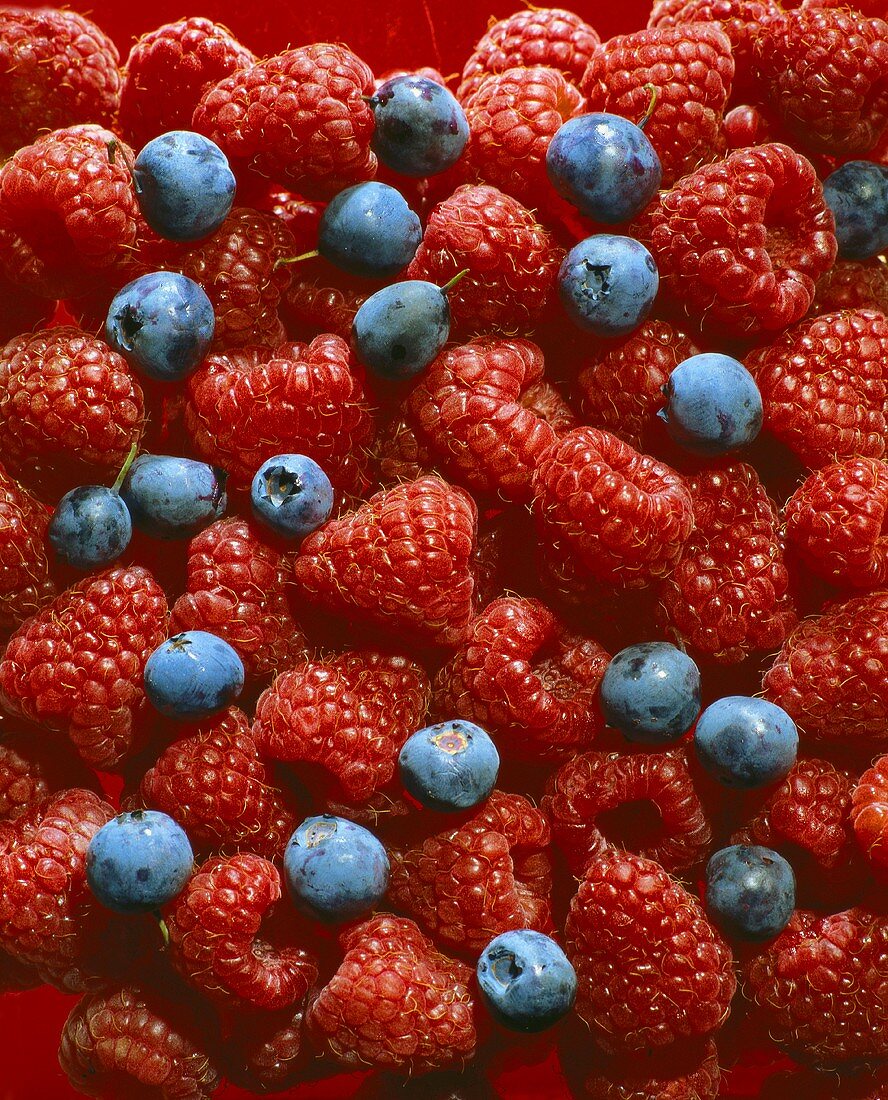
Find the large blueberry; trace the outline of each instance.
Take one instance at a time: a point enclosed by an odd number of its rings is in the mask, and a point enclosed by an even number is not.
[[[621,731],[630,740],[651,743],[667,742],[678,738],[690,728],[699,712],[701,699],[701,683],[699,670],[691,658],[672,644],[665,642],[647,642],[624,648],[612,658],[602,680],[600,690],[601,707],[607,724]]]
[[[796,760],[798,741],[797,729],[791,717],[780,707],[764,699],[744,696],[730,696],[718,700],[705,709],[698,719],[694,735],[696,752],[703,766],[722,783],[732,787],[753,788],[776,782],[786,775]]]
[[[224,709],[240,695],[244,684],[244,666],[237,652],[222,638],[204,631],[194,630],[177,634],[158,646],[149,657],[144,670],[145,693],[154,707],[168,718],[198,720]]]
[[[717,924],[730,936],[742,939],[758,941],[774,938],[785,928],[795,909],[795,878],[791,865],[780,855],[771,849],[759,846],[734,845],[722,849],[711,855],[706,868],[705,900],[707,909]]]
[[[663,390],[667,405],[657,414],[664,420],[673,439],[688,450],[705,455],[720,455],[740,448],[752,442],[761,430],[763,414],[762,398],[752,375],[740,362],[729,356],[716,353],[701,353],[684,360],[674,368]]]
[[[221,469],[199,461],[175,456],[143,454],[134,462],[120,491],[129,509],[136,527],[153,537],[163,539],[182,539],[192,537],[224,514],[227,504],[225,488],[227,473]]]
[[[485,730],[471,722],[456,719],[420,729],[406,741],[399,755],[400,778],[406,790],[422,805],[441,812],[461,811],[475,806],[488,797],[496,782],[500,760],[494,743]]]
[[[407,176],[424,177],[441,172],[452,166],[462,154],[469,138],[469,128],[464,111],[453,95],[441,85],[418,75],[402,75],[382,83],[370,101],[375,123],[371,146],[381,162],[394,171]]]
[[[659,281],[657,266],[648,250],[639,242],[629,237],[607,234],[598,234],[581,241],[564,258],[558,274],[559,293],[564,308],[575,324],[601,337],[614,337],[628,335],[641,323],[650,311],[657,293]]]
[[[844,164],[826,178],[823,185],[824,198],[835,217],[839,256],[846,259],[861,260],[872,257],[888,249],[888,167],[869,161],[851,161]]]
[[[480,956],[476,969],[479,987],[491,1015],[505,1027],[522,1032],[539,1032],[552,1026],[573,1007],[577,990],[576,973],[563,951],[553,939],[537,931],[521,929],[499,935],[489,943]]]
[[[384,287],[369,297],[358,310],[353,322],[352,341],[358,357],[371,371],[387,379],[404,379],[416,375],[432,362],[449,338],[450,326],[450,309],[445,290],[433,283],[421,280],[409,280]]]
[[[301,454],[281,454],[271,458],[262,464],[254,477],[251,487],[251,504],[254,515],[278,534],[287,538],[301,539],[326,522],[332,512],[334,501],[333,489],[329,479],[321,467],[311,459]]]
[[[318,251],[329,262],[353,275],[375,278],[390,278],[402,270],[412,259],[422,238],[422,228],[419,218],[396,189],[385,184],[372,181],[358,184],[341,191],[327,205],[321,218],[318,239]]]
[[[102,486],[82,486],[68,492],[60,500],[49,523],[48,537],[58,556],[64,561],[78,569],[91,570],[109,564],[118,558],[128,546],[132,535],[132,524],[129,509],[116,490]]]

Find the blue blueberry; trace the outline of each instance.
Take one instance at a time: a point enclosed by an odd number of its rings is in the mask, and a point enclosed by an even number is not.
[[[445,290],[433,283],[420,280],[397,282],[381,289],[369,297],[358,310],[353,322],[352,337],[356,353],[367,368],[384,378],[396,380],[413,377],[428,366],[448,341],[450,329],[450,309]]]
[[[215,322],[213,307],[201,286],[185,276],[171,272],[159,271],[142,276],[123,287],[112,300],[105,325],[106,339],[132,366],[149,377],[161,381],[181,380],[191,374],[207,353],[214,334]]]
[[[760,698],[740,696],[731,696],[717,700],[704,710],[697,723],[694,736],[696,752],[701,763],[715,778],[727,786],[749,789],[777,782],[787,774],[796,760],[798,741],[797,729],[791,717],[779,706]]]
[[[374,112],[375,130],[370,144],[382,164],[400,174],[415,177],[425,177],[447,170],[460,158],[468,141],[469,128],[464,111],[454,96],[441,85],[418,75],[402,75],[382,83],[369,103]]]
[[[795,876],[789,863],[775,851],[759,846],[734,845],[719,850],[709,859],[706,870],[705,902],[709,913],[726,934],[734,938],[757,941],[768,940],[778,935],[787,926],[795,907]]]
[[[151,810],[137,810],[120,814],[102,827],[93,837],[87,850],[86,863],[87,882],[96,898],[106,907],[121,913],[141,913],[158,909],[177,896],[190,878],[193,866],[193,852],[187,836],[177,822],[162,812]]]
[[[569,1012],[574,1003],[577,990],[576,973],[563,951],[553,939],[537,931],[523,929],[504,933],[492,940],[482,952],[477,965],[477,979],[485,1002],[492,1016],[505,1027],[522,1032],[538,1032],[549,1028]]]
[[[364,182],[343,190],[328,203],[319,223],[318,250],[326,260],[350,274],[373,278],[389,278],[401,271],[412,259],[422,238],[422,228],[419,218],[396,189],[379,182]]]
[[[629,237],[606,234],[598,234],[581,241],[566,256],[559,271],[558,282],[561,301],[571,320],[580,327],[602,337],[614,337],[628,335],[643,321],[651,309],[657,293],[659,280],[657,267],[650,253],[642,244]]]
[[[56,507],[48,527],[48,537],[59,558],[76,568],[88,571],[114,562],[126,549],[132,536],[131,516],[126,504],[116,490],[103,486],[83,486],[70,491],[63,496]]]
[[[282,454],[270,458],[260,466],[252,482],[251,491],[251,504],[254,515],[278,534],[287,538],[301,539],[326,522],[333,510],[334,496],[330,480],[320,466],[307,456],[296,454]]]
[[[187,539],[198,533],[225,513],[227,505],[226,486],[227,474],[221,469],[199,461],[174,456],[143,454],[135,461],[121,489],[121,493],[130,511],[134,525],[152,537],[162,539]]]
[[[606,722],[623,733],[629,740],[655,744],[676,740],[691,727],[700,710],[701,696],[700,673],[695,663],[683,652],[668,642],[647,642],[624,648],[612,658],[601,682],[600,693],[601,706]]]
[[[142,148],[135,161],[133,175],[137,200],[146,222],[161,237],[175,241],[194,241],[212,234],[224,221],[232,208],[236,185],[235,177],[222,150],[210,139],[192,131],[176,130],[158,136]]]
[[[620,116],[606,113],[594,113],[573,118],[562,125],[551,140],[546,154],[546,167],[549,178],[556,191],[585,215],[603,224],[613,225],[628,221],[645,208],[658,191],[662,176],[660,160],[650,141],[639,126]]]
[[[400,778],[406,790],[422,805],[441,812],[461,811],[475,806],[488,797],[496,782],[500,760],[494,743],[486,731],[471,722],[458,719],[425,727],[413,734],[402,747],[399,757]]]
[[[762,425],[763,405],[760,393],[753,377],[743,364],[729,356],[716,353],[702,353],[690,357],[676,366],[663,389],[668,404],[657,415],[663,419],[672,438],[688,450],[708,456],[722,455],[751,443],[758,435]]]
[[[870,258],[888,249],[888,167],[868,161],[851,161],[844,164],[826,178],[823,185],[824,197],[835,217],[839,256],[844,259],[861,260]]]
[[[307,818],[293,833],[284,852],[284,873],[289,892],[295,903],[317,919],[334,922],[350,920],[374,908],[388,889],[390,866],[385,847],[370,831],[348,820],[328,815]]]
[[[240,695],[244,684],[244,666],[236,651],[219,636],[203,631],[193,630],[175,635],[158,646],[149,657],[144,670],[144,683],[147,698],[159,712],[170,718],[196,720],[209,716],[225,708]]]

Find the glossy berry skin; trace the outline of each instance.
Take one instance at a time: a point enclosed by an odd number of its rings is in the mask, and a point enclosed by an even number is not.
[[[824,197],[835,218],[839,257],[844,259],[861,260],[875,256],[888,248],[888,167],[865,160],[857,160],[844,163],[823,182]]]
[[[90,570],[107,565],[116,560],[126,549],[131,539],[132,525],[130,513],[125,502],[115,490],[102,486],[85,486],[70,491],[61,498],[49,523],[47,534],[58,556],[64,561],[78,569]]]
[[[134,461],[121,488],[121,495],[129,510],[134,526],[154,538],[165,539],[187,539],[197,534],[223,515],[227,506],[225,487],[227,474],[219,468],[196,460],[166,455],[142,454]]]
[[[644,320],[651,308],[657,293],[659,282],[657,267],[651,255],[643,245],[631,238],[607,234],[600,234],[588,238],[574,247],[564,259],[558,274],[559,291],[562,303],[570,319],[580,327],[600,337],[615,337],[628,335]]]
[[[450,91],[441,85],[424,77],[413,74],[397,76],[381,84],[369,102],[376,122],[370,146],[382,164],[400,174],[413,177],[425,177],[447,170],[460,159],[469,137],[469,127],[463,109]]]
[[[288,889],[295,903],[317,919],[333,923],[352,920],[376,906],[388,888],[390,866],[388,856],[382,843],[368,830],[348,820],[328,815],[306,818],[294,832],[284,852],[284,871]]]
[[[729,696],[718,700],[703,711],[695,728],[694,741],[697,754],[703,766],[721,782],[728,786],[742,788],[755,788],[776,782],[785,776],[795,762],[798,745],[798,734],[794,722],[783,709],[764,699],[740,696]]]
[[[422,280],[410,280],[385,287],[373,294],[358,309],[353,323],[352,338],[357,356],[370,370],[384,378],[403,379],[412,377],[424,370],[439,353],[449,338],[450,328],[450,308],[447,297],[436,284]]]
[[[244,682],[244,666],[236,651],[219,636],[200,630],[191,630],[176,635],[161,644],[149,657],[144,672],[145,692],[153,706],[167,717],[194,720],[207,717],[224,708],[240,695]]]
[[[401,750],[398,763],[401,781],[409,793],[422,805],[440,812],[456,812],[472,808],[486,799],[495,785],[499,769],[500,758],[493,741],[485,730],[471,722],[456,719],[423,728],[410,737]]]
[[[665,423],[672,438],[683,447],[698,454],[717,456],[740,448],[752,442],[760,432],[763,416],[763,403],[754,379],[741,363],[729,356],[716,353],[701,353],[683,361],[672,372],[664,388],[667,404],[658,414]]]
[[[521,1032],[539,1032],[549,1028],[570,1011],[575,1001],[577,986],[576,973],[560,946],[550,937],[528,928],[503,933],[491,941],[481,954],[476,969],[479,987],[491,1015],[506,1028]]]
[[[696,665],[685,653],[667,642],[649,642],[627,647],[615,655],[603,677],[601,685],[601,706],[608,724],[620,730],[629,740],[655,744],[675,740],[689,729],[700,710],[701,688],[700,674]]]
[[[766,847],[742,845],[733,845],[715,852],[708,861],[706,871],[705,902],[709,914],[729,937],[744,940],[759,941],[771,939],[781,933],[792,916],[795,906],[795,877],[791,866],[780,854]]]
[[[620,224],[636,216],[652,199],[660,186],[662,171],[658,156],[646,135],[637,125],[619,115],[598,112],[569,119],[551,139],[546,155],[547,174],[556,191],[589,218],[608,225]]]
[[[385,184],[372,181],[357,184],[340,192],[327,205],[319,222],[318,251],[326,260],[350,274],[372,278],[389,278],[395,275],[411,261],[422,238],[422,230],[419,218],[396,189]]]
[[[159,271],[142,276],[123,287],[112,300],[105,326],[107,342],[144,375],[159,381],[176,381],[191,374],[207,353],[214,334],[215,322],[213,307],[201,286],[186,276],[166,271]]]
[[[174,130],[155,138],[142,148],[135,160],[133,172],[134,185],[140,209],[150,228],[163,238],[174,241],[194,241],[207,236],[220,227],[230,213],[234,199],[236,180],[224,154],[215,143],[202,135],[186,130]]]
[[[193,865],[193,852],[187,836],[175,820],[162,812],[150,810],[137,810],[119,814],[100,829],[91,840],[86,857],[86,874],[89,887],[100,902],[108,908],[121,913],[138,913],[156,910],[177,896],[191,876]]]
[[[251,503],[254,516],[277,534],[287,538],[302,539],[327,521],[333,509],[334,495],[330,480],[319,465],[306,456],[298,454],[285,454],[272,457],[262,464],[254,477],[251,487]]]

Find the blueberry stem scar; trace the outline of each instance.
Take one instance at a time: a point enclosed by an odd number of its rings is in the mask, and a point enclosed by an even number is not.
[[[131,446],[127,456],[122,466],[112,487],[112,492],[119,493],[121,487],[138,452],[138,443],[134,442]]]
[[[650,95],[650,99],[647,108],[637,124],[638,128],[643,130],[649,121],[654,112],[658,98],[658,91],[655,85],[648,83],[643,86],[643,89],[648,91]]]

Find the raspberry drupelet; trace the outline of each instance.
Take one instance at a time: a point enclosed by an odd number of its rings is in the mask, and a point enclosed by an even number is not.
[[[854,834],[861,849],[874,868],[883,873],[888,870],[888,757],[883,756],[875,760],[872,766],[862,774],[852,792],[850,816]]]
[[[51,578],[46,542],[46,533],[51,514],[48,508],[42,504],[0,466],[0,628],[16,627],[53,599],[56,593],[56,585]]]

